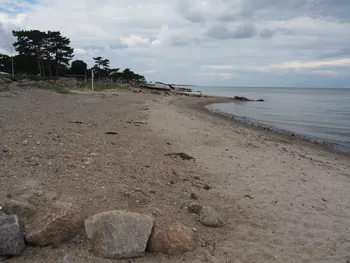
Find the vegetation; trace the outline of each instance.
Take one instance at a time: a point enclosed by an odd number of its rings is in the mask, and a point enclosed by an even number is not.
[[[43,87],[43,89],[44,89],[58,93],[63,94],[70,94],[74,93],[72,92],[68,89],[64,87],[58,85],[52,84],[54,85],[51,85]]]
[[[116,83],[95,83],[94,86],[94,91],[100,91],[110,89],[115,89],[130,90],[130,88],[126,86],[121,85]],[[78,85],[78,89],[87,89],[91,90],[92,88],[91,84],[82,83]]]
[[[44,80],[66,76],[76,77],[82,80],[91,77],[93,71],[96,80],[100,82],[131,82],[136,83],[145,82],[144,76],[138,74],[127,68],[121,72],[119,68],[110,68],[110,60],[99,56],[93,58],[95,63],[89,70],[87,64],[81,60],[76,60],[70,63],[74,56],[74,50],[70,45],[70,39],[61,35],[62,34],[58,31],[21,30],[12,32],[16,39],[13,45],[17,53],[13,58],[5,54],[0,54],[0,71],[12,73],[12,58],[16,75],[22,75],[33,80]]]

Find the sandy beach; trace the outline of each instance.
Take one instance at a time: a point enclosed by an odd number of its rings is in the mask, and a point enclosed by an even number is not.
[[[114,209],[150,214],[160,222],[167,223],[179,221],[196,230],[196,249],[181,256],[172,257],[148,254],[141,258],[116,262],[230,262],[235,263],[280,262],[288,263],[301,262],[350,262],[350,231],[348,227],[350,219],[350,197],[348,193],[350,186],[350,159],[348,155],[332,152],[322,147],[290,137],[255,128],[212,113],[204,109],[204,105],[227,100],[215,98],[194,98],[182,96],[168,96],[113,90],[104,93],[63,95],[41,90],[33,89],[0,94],[0,201],[24,194],[36,195],[39,209],[42,213],[53,200],[66,200],[76,203],[86,216]],[[94,257],[88,251],[83,228],[81,234],[69,242],[56,247],[27,247],[21,256],[12,258],[6,261],[11,263],[32,262],[62,262],[64,255],[69,255],[77,262],[114,262]],[[201,204],[215,207],[225,222],[224,228],[209,228],[200,224],[197,217],[182,207],[190,198],[191,193],[196,193]],[[166,154],[181,152],[191,155],[196,160],[184,160]]]

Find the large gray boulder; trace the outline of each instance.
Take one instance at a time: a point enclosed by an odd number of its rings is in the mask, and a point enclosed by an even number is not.
[[[152,217],[136,213],[120,211],[110,211],[92,216],[85,220],[85,228],[90,245],[90,251],[95,255],[99,257],[115,259],[130,258],[142,256],[146,248],[148,240],[152,230],[154,222]]]
[[[24,232],[23,227],[20,222],[20,221],[16,215],[0,215],[0,256],[15,256],[20,254],[25,247],[24,238]]]
[[[220,227],[224,226],[224,222],[216,211],[216,210],[211,207],[207,206],[203,206],[199,213],[199,220],[204,226],[213,227]]]

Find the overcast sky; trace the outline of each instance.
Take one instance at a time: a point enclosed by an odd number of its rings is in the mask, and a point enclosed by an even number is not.
[[[320,87],[350,87],[350,0],[186,0],[24,0],[0,0],[0,53],[10,53],[12,41],[11,29],[20,29],[59,30],[65,36],[69,37],[75,50],[75,59],[82,59],[92,66],[92,56],[101,56],[110,59],[112,67],[129,68],[146,76],[147,80],[205,85],[261,86]]]

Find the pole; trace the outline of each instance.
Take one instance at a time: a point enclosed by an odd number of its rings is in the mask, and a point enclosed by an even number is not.
[[[94,73],[92,69],[91,71],[92,85],[92,91],[94,91],[94,85],[93,87],[94,83]]]
[[[11,48],[11,53],[12,67],[12,77],[14,77],[14,63],[12,51],[12,46]]]

